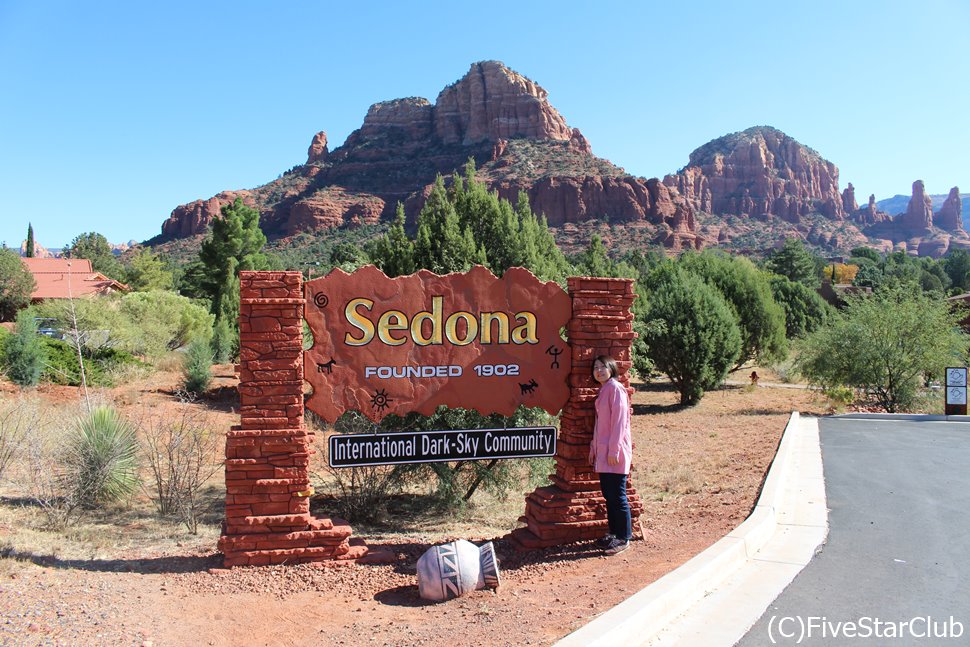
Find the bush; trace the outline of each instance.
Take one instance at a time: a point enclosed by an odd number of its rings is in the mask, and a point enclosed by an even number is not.
[[[786,335],[790,338],[798,338],[812,332],[825,323],[832,311],[832,307],[822,299],[814,289],[808,287],[801,283],[791,281],[785,277],[773,274],[770,279],[771,288],[775,301],[784,308],[785,315]]]
[[[127,368],[145,369],[149,366],[126,351],[109,348],[99,348],[95,350],[83,347],[84,374],[87,384],[93,386],[113,386],[115,382],[115,375]],[[56,384],[70,386],[81,386],[81,369],[76,348],[67,342],[46,337],[41,337],[41,342],[46,350],[47,357],[42,376],[44,380]]]
[[[952,310],[947,302],[923,294],[918,287],[911,284],[883,288],[868,296],[848,296],[845,310],[804,340],[797,364],[797,369],[814,384],[826,389],[843,386],[855,388],[890,412],[910,410],[917,403],[919,389],[927,376],[942,376],[946,365],[964,365],[970,338],[956,325],[963,313]]]
[[[21,386],[37,386],[43,371],[46,355],[42,337],[37,334],[37,324],[30,312],[25,310],[18,314],[15,333],[5,339],[3,351],[5,370],[10,380]]]
[[[698,276],[719,291],[736,315],[741,335],[741,351],[733,368],[739,368],[749,361],[756,360],[762,365],[784,358],[787,354],[785,311],[775,302],[766,274],[758,270],[748,259],[741,257],[732,257],[720,252],[710,250],[699,254],[686,252],[678,262],[681,267]]]
[[[7,468],[21,451],[25,441],[32,432],[37,422],[37,418],[24,400],[14,400],[0,403],[0,482]]]
[[[91,352],[108,347],[141,356],[158,357],[170,350],[182,348],[197,337],[209,338],[213,319],[204,307],[172,292],[152,291],[73,300],[73,313],[69,303],[53,301],[30,307],[36,316],[56,320],[55,327],[63,331],[73,331],[76,327],[83,346]]]
[[[336,487],[338,514],[354,521],[379,522],[385,514],[388,497],[410,483],[427,484],[430,488],[429,507],[453,511],[466,505],[480,488],[504,499],[511,491],[524,489],[529,484],[546,478],[551,470],[549,460],[541,459],[443,462],[352,468],[327,468]],[[378,428],[387,433],[430,430],[518,427],[554,424],[554,420],[540,409],[520,407],[511,418],[495,415],[485,416],[473,410],[443,407],[429,417],[411,413],[403,417],[391,415],[383,419]],[[339,418],[334,425],[335,433],[373,433],[376,425],[357,412],[348,412]]]
[[[671,263],[666,263],[653,272],[649,279],[650,297],[644,318],[653,325],[647,332],[647,343],[651,357],[657,368],[668,376],[680,393],[681,405],[693,404],[700,400],[704,392],[721,384],[741,351],[741,337],[736,318],[720,293],[699,278],[684,271]]]
[[[238,344],[238,335],[235,335],[227,322],[224,318],[219,318],[215,325],[212,338],[213,361],[217,364],[226,364],[232,359],[235,353],[235,348]]]
[[[30,296],[35,287],[35,281],[31,273],[21,259],[18,253],[3,246],[0,250],[0,321],[14,320],[19,310],[30,304]]]
[[[115,502],[135,492],[138,486],[137,471],[138,446],[134,427],[112,408],[103,406],[94,409],[76,421],[74,434],[70,438],[67,445],[66,470],[63,486],[66,491],[74,493],[73,498],[83,507],[98,507],[104,504]]]
[[[211,423],[203,414],[197,413],[186,407],[174,421],[156,417],[147,419],[142,426],[145,453],[151,470],[153,481],[149,493],[160,515],[177,517],[192,534],[197,534],[200,515],[200,493],[203,486],[219,468],[222,464],[219,454],[219,437],[210,430]]]
[[[183,386],[186,391],[193,394],[202,394],[208,389],[212,379],[211,367],[213,360],[213,353],[209,343],[201,339],[197,339],[191,343],[186,351],[183,369]]]

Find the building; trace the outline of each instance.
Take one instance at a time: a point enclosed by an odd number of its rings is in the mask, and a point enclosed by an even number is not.
[[[52,258],[22,258],[22,260],[35,279],[36,286],[31,295],[31,303],[51,299],[62,299],[110,294],[116,292],[129,292],[128,286],[93,270],[90,260],[86,259]]]

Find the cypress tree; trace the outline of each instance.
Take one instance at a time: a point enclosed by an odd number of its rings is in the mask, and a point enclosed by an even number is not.
[[[26,242],[25,257],[32,258],[35,256],[35,249],[34,234],[31,223],[29,222]]]

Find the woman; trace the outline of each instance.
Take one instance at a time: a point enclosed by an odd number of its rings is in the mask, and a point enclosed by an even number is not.
[[[626,491],[626,483],[632,459],[632,441],[630,425],[630,405],[627,391],[616,378],[618,374],[617,362],[611,357],[602,354],[594,360],[592,371],[593,379],[601,385],[595,404],[596,416],[589,457],[590,463],[599,475],[602,493],[606,501],[609,533],[596,543],[608,555],[614,555],[626,549],[632,536],[631,516]]]

